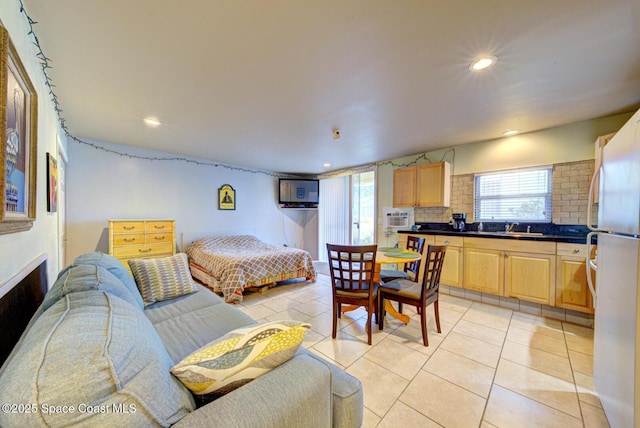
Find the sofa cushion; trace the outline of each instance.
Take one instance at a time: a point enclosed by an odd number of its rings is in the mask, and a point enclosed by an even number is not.
[[[232,331],[215,341],[192,353],[170,370],[176,376],[196,395],[213,396],[225,394],[245,384],[287,361],[295,355],[304,338],[306,332],[310,325],[299,321],[283,320],[246,327]]]
[[[167,426],[173,424],[194,409],[194,401],[190,393],[170,372],[172,363],[154,329],[141,311],[112,294],[100,291],[86,291],[67,294],[40,316],[11,360],[0,375],[0,403],[28,403],[36,406],[39,412],[30,414],[0,414],[0,426],[69,426],[73,425],[94,426]]]
[[[273,428],[301,427],[308,428],[330,428],[332,424],[332,401],[330,392],[332,375],[326,367],[310,356],[298,352],[295,357],[242,388],[237,389],[200,408],[181,419],[174,427],[179,428],[208,427],[243,428],[250,427]],[[362,417],[360,420],[340,425],[333,424],[334,427],[345,428],[362,428]]]
[[[69,293],[93,290],[105,291],[124,300],[140,310],[142,309],[142,299],[134,284],[134,289],[132,290],[113,274],[108,270],[98,264],[77,264],[65,269],[47,293],[41,307],[41,312],[45,311],[63,297]]]
[[[144,308],[144,313],[154,326],[172,360],[176,364],[191,353],[234,329],[256,324],[254,320],[233,305],[225,303],[223,299],[208,289],[196,283],[198,292],[179,297],[171,300],[158,302]]]
[[[137,305],[141,308],[143,308],[143,302],[133,277],[122,262],[111,255],[100,252],[89,252],[81,255],[75,258],[71,264],[66,267],[58,274],[58,278],[64,275],[66,271],[80,265],[93,265],[101,267],[108,271],[122,282],[124,286],[128,289],[135,298]]]
[[[186,254],[179,253],[169,257],[130,259],[128,262],[145,305],[147,306],[159,301],[167,300],[197,291],[195,284],[191,276],[189,268]]]

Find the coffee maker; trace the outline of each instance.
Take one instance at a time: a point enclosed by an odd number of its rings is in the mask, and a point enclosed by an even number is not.
[[[453,228],[455,231],[462,232],[465,230],[466,214],[467,213],[454,213],[452,214],[453,224]]]

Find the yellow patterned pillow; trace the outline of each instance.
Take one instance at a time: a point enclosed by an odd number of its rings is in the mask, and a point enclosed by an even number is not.
[[[159,301],[167,300],[198,291],[190,273],[187,257],[185,253],[178,253],[173,256],[158,258],[141,258],[127,260],[129,264],[137,286],[143,299],[144,305],[147,306]]]
[[[171,369],[172,373],[189,389],[196,395],[212,398],[229,392],[251,381],[292,358],[303,341],[306,331],[310,328],[310,324],[289,320],[282,320],[237,329],[206,345],[185,358]]]

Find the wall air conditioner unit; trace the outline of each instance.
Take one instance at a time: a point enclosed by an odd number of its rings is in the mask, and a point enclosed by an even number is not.
[[[401,208],[383,207],[383,228],[396,229],[410,229],[414,222],[413,220],[414,216],[414,208]]]

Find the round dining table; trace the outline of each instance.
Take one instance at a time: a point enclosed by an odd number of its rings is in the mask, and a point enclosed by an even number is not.
[[[403,265],[418,260],[423,256],[419,253],[411,250],[406,250],[395,248],[379,248],[376,255],[373,280],[382,285],[380,275],[382,264],[394,264]],[[397,319],[403,323],[408,324],[410,320],[409,316],[398,312],[393,306],[390,301],[385,301],[385,307],[386,313]],[[343,313],[351,311],[360,307],[357,305],[345,305],[342,309]]]
[[[419,253],[411,250],[403,250],[395,248],[383,249],[385,248],[379,248],[376,254],[376,257],[374,271],[374,281],[382,285],[380,277],[381,268],[383,264],[394,264],[403,265],[418,260],[423,256]],[[386,300],[385,303],[385,309],[387,313],[405,324],[408,324],[410,320],[409,316],[398,312],[393,306],[390,301]]]

